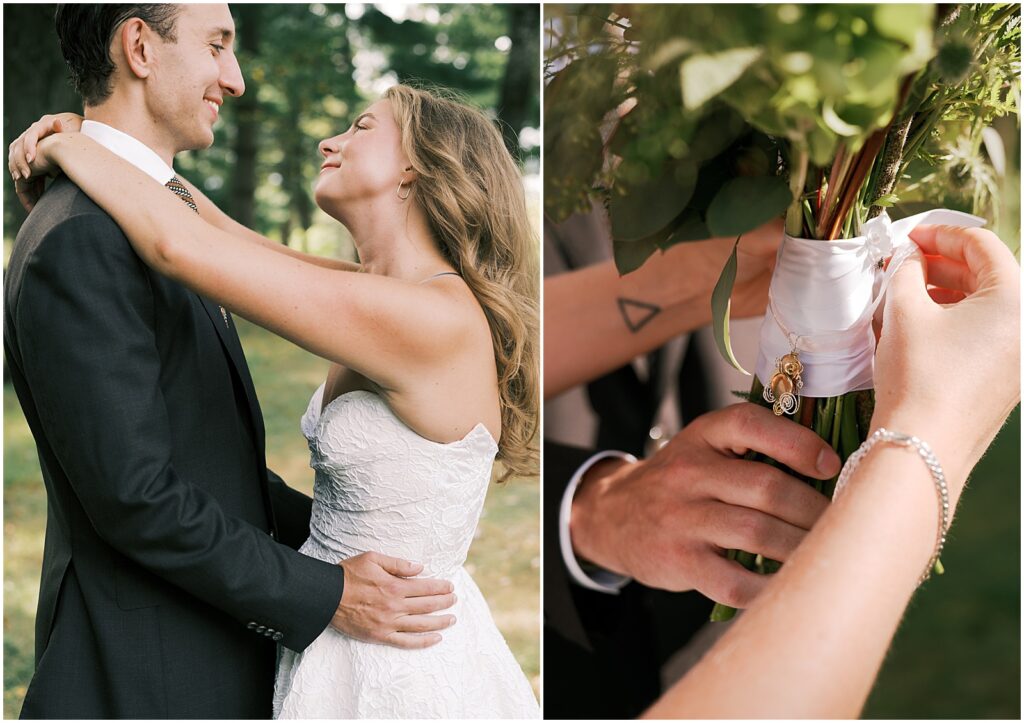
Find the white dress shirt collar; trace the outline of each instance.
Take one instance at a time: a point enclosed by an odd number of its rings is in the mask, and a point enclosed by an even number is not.
[[[106,124],[96,121],[86,120],[82,122],[81,132],[99,143],[109,150],[131,163],[163,185],[170,181],[175,174],[173,168],[165,163],[157,153],[143,143],[131,136]]]

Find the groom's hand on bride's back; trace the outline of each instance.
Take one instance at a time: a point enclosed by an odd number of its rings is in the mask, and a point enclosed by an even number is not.
[[[369,551],[338,563],[345,570],[343,594],[331,623],[334,628],[356,639],[410,649],[430,647],[442,641],[439,632],[455,624],[455,616],[433,614],[451,607],[456,601],[452,583],[446,580],[412,577],[423,571],[423,565]]]
[[[653,587],[677,591],[695,589],[714,600],[735,607],[746,607],[771,578],[748,571],[724,556],[727,549],[742,549],[785,562],[829,504],[827,498],[811,486],[766,463],[743,460],[742,456],[751,449],[764,453],[798,473],[825,480],[839,473],[840,461],[830,447],[813,432],[762,407],[745,402],[697,418],[650,458],[635,463],[603,461],[587,472],[573,500],[570,527],[573,549],[578,557]]]

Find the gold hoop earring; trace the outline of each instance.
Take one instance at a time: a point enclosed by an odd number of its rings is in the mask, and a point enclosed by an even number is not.
[[[396,194],[400,200],[404,200],[408,199],[411,194],[412,188],[411,183],[407,191],[407,192],[404,196],[400,193],[405,182],[401,180],[396,191]]]

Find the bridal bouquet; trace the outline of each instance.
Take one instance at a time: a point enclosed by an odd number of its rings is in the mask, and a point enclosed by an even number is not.
[[[675,244],[718,236],[737,236],[785,213],[786,232],[772,281],[756,373],[748,398],[815,430],[845,460],[865,439],[872,414],[873,321],[891,275],[913,247],[907,236],[919,222],[978,227],[981,217],[941,209],[906,216],[930,202],[960,200],[970,211],[992,217],[996,175],[1004,160],[998,134],[990,128],[996,117],[1019,114],[1020,12],[1018,4],[934,5],[570,5],[548,20],[545,107],[545,211],[557,221],[599,197],[609,210],[616,262],[621,274],[635,270],[652,255]],[[729,344],[729,300],[736,271],[735,246],[712,296],[715,339],[722,354],[740,370]],[[729,551],[729,557],[762,574],[776,571],[778,563],[744,551]],[[728,620],[735,611],[717,605],[711,619]],[[835,483],[806,480],[831,497]]]

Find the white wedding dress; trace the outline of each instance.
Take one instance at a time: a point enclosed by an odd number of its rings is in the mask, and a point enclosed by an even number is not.
[[[456,624],[442,632],[443,642],[422,650],[406,650],[358,641],[329,627],[300,654],[282,646],[273,703],[274,718],[392,719],[405,718],[540,718],[540,711],[529,683],[492,618],[484,598],[463,565],[483,507],[497,445],[482,423],[457,442],[442,444],[425,439],[399,420],[379,395],[362,390],[340,395],[321,412],[323,385],[314,394],[300,425],[309,442],[315,477],[310,535],[300,552],[331,563],[369,550],[425,564],[423,575],[452,581],[458,601],[449,612],[456,616]]]

